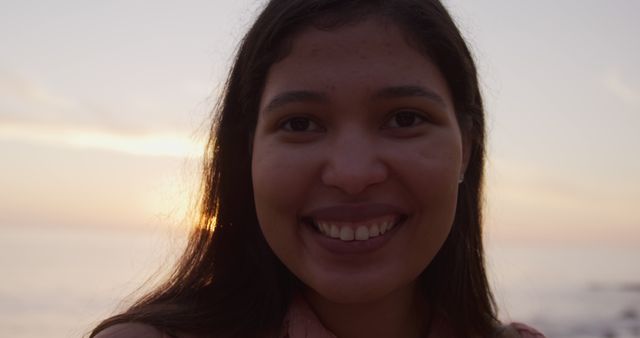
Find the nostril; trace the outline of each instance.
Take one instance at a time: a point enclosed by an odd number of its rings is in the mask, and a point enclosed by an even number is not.
[[[322,174],[322,180],[325,185],[337,188],[349,194],[358,194],[365,190],[369,187],[385,181],[388,176],[388,169],[384,164],[378,161],[369,161],[371,162],[354,163],[330,164],[325,167]]]

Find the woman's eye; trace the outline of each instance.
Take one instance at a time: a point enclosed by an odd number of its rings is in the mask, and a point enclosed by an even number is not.
[[[317,123],[310,119],[305,117],[294,117],[286,120],[281,123],[281,128],[287,131],[296,132],[307,132],[320,131],[321,127]]]
[[[420,124],[426,121],[426,118],[420,114],[416,112],[407,110],[402,110],[404,111],[399,111],[394,114],[387,123],[387,127],[392,128],[403,128],[412,127]]]

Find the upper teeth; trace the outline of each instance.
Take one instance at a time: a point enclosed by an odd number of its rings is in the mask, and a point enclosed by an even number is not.
[[[360,241],[368,240],[370,238],[379,236],[392,229],[395,224],[395,217],[382,218],[375,221],[363,223],[345,222],[317,221],[315,222],[316,226],[321,233],[332,238],[339,239],[343,241],[353,241],[354,239]]]

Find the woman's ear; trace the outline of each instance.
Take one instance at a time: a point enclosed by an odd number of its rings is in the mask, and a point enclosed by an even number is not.
[[[253,148],[254,136],[254,132],[251,132],[248,137],[248,152],[249,158],[252,158],[253,154]]]
[[[465,115],[460,118],[460,127],[462,142],[462,162],[461,171],[459,174],[459,183],[462,183],[470,160],[472,150],[473,138],[473,121],[469,115]]]

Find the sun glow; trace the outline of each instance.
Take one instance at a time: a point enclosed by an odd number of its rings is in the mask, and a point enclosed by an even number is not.
[[[200,156],[202,145],[187,136],[171,132],[160,132],[136,134],[119,133],[110,131],[84,128],[76,128],[40,125],[0,124],[0,139],[13,140],[30,143],[77,148],[114,151],[133,155],[196,158]]]

